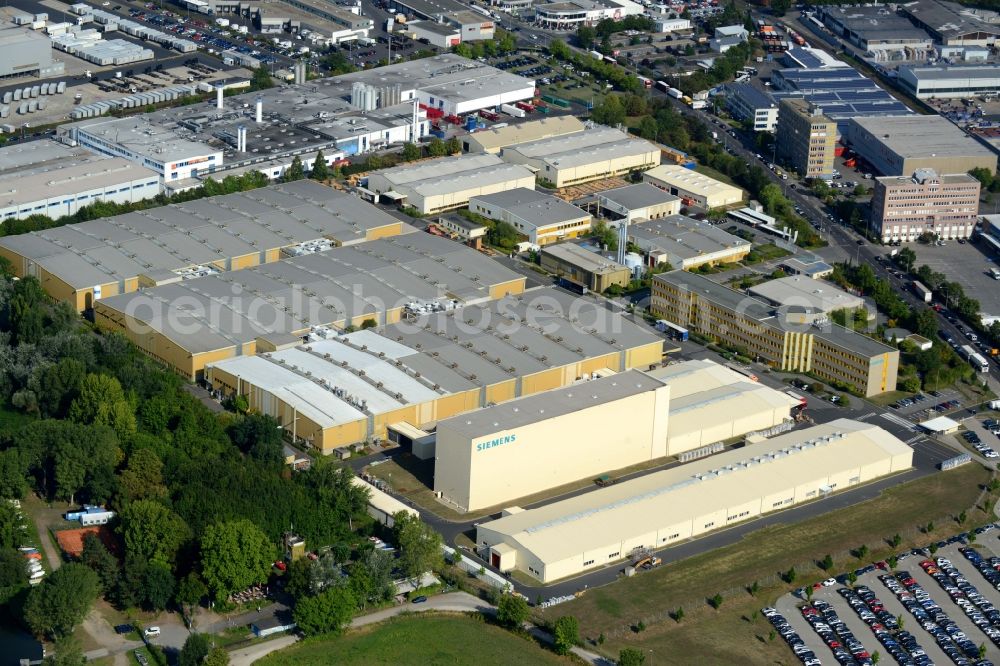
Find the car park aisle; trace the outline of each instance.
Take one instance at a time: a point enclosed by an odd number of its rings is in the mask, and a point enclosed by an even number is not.
[[[837,591],[843,586],[839,585],[835,586],[822,588],[814,593],[813,599],[820,599],[830,604],[834,609],[842,622],[844,622],[857,639],[863,643],[867,651],[871,654],[880,650],[881,646],[871,629],[863,622],[857,614],[846,602]]]
[[[969,560],[959,551],[957,546],[950,546],[937,552],[936,557],[946,557],[956,569],[989,601],[996,607],[1000,609],[1000,593],[983,576]],[[993,555],[986,549],[977,549],[984,558]]]
[[[799,608],[804,602],[789,594],[785,594],[776,602],[775,607],[786,619],[799,635],[809,649],[813,651],[822,664],[833,664],[837,663],[832,652],[829,648],[803,617]]]
[[[858,583],[868,586],[883,603],[886,609],[898,618],[903,619],[903,629],[910,632],[916,639],[929,658],[937,665],[945,666],[952,663],[951,659],[940,649],[935,640],[904,607],[897,597],[876,576],[886,573],[880,570],[860,576]],[[908,558],[905,562],[912,562],[916,565],[916,558]]]
[[[995,660],[1000,653],[997,649],[981,630],[972,623],[961,608],[957,606],[945,590],[918,565],[923,559],[911,558],[906,561],[905,569],[930,596],[933,601],[938,604],[944,612],[960,629],[967,637],[977,645],[986,644],[986,657]]]

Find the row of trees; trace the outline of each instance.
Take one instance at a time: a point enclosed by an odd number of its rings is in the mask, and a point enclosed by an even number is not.
[[[51,613],[52,607],[78,608],[63,601],[70,595],[86,608],[98,593],[123,608],[141,606],[156,610],[173,603],[190,608],[209,596],[223,603],[231,593],[267,580],[282,534],[291,525],[313,547],[361,542],[372,524],[366,513],[367,493],[351,484],[350,473],[320,459],[310,470],[290,476],[282,463],[281,431],[275,419],[257,414],[214,414],[183,388],[182,380],[158,367],[118,334],[94,334],[67,305],[50,301],[34,278],[0,280],[0,399],[18,427],[0,428],[0,498],[21,498],[31,491],[48,500],[105,504],[118,512],[111,544],[88,538],[79,567],[65,567],[28,593],[24,565],[12,550],[23,543],[13,517],[0,509],[0,600],[11,600],[34,633],[57,638],[80,618]]]
[[[463,42],[453,47],[452,51],[461,56],[472,59],[496,57],[515,52],[517,48],[516,38],[512,33],[502,30],[496,30],[494,39],[469,42]]]

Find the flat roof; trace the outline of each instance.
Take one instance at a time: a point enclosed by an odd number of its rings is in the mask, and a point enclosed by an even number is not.
[[[636,370],[624,372],[591,380],[580,381],[569,386],[530,395],[438,422],[438,431],[445,429],[459,433],[472,439],[575,413],[597,405],[605,404],[664,387],[664,383]]]
[[[740,383],[760,385],[743,375],[725,366],[708,359],[694,359],[674,363],[647,371],[645,373],[671,386],[671,401],[708,390]]]
[[[83,132],[104,142],[121,145],[133,152],[156,162],[166,164],[196,156],[205,156],[222,152],[221,148],[187,138],[178,133],[173,126],[161,124],[147,115],[142,114],[121,118],[100,118],[83,120],[61,126],[60,133]]]
[[[701,221],[682,215],[676,214],[661,218],[630,224],[628,228],[628,235],[641,244],[645,243],[680,260],[685,260],[716,253],[727,249],[750,248],[750,242],[729,233],[707,221]]]
[[[564,243],[552,244],[542,247],[542,253],[591,273],[599,275],[623,271],[630,271],[627,267],[610,258],[606,258],[575,243]]]
[[[661,189],[647,183],[640,183],[603,191],[598,193],[598,198],[607,200],[629,210],[634,210],[647,207],[660,205],[679,201],[679,198]]]
[[[777,102],[767,93],[761,90],[749,83],[728,83],[724,88],[731,94],[736,95],[741,98],[750,106],[756,109],[771,108],[777,109]]]
[[[564,115],[516,124],[512,124],[502,128],[490,128],[478,131],[464,138],[472,145],[476,146],[485,151],[493,151],[504,147],[552,137],[581,132],[585,129],[584,123],[572,115]]]
[[[470,206],[478,201],[490,206],[500,208],[517,217],[528,225],[536,228],[560,223],[578,220],[583,217],[590,218],[590,213],[559,198],[526,188],[516,188],[488,195],[470,197]]]
[[[864,130],[892,152],[904,158],[959,157],[971,156],[982,157],[991,156],[995,158],[995,153],[981,144],[942,116],[936,115],[908,115],[904,116],[876,117],[872,118],[860,117],[851,119],[852,134],[855,126]]]
[[[495,97],[506,92],[535,88],[533,80],[472,60],[450,53],[444,53],[432,57],[409,61],[404,61],[381,67],[351,73],[336,77],[335,82],[347,85],[347,90],[355,80],[378,86],[399,84],[405,89],[417,89],[436,98],[448,99],[454,102],[477,100],[489,97]],[[408,0],[415,3],[421,0]],[[467,9],[461,5],[458,9]]]
[[[742,196],[743,190],[679,165],[661,165],[644,172],[645,176],[659,180],[677,188],[703,196],[708,196],[719,192],[730,191],[737,191]]]
[[[1000,35],[1000,29],[996,26],[969,15],[965,8],[955,3],[945,2],[941,0],[915,0],[901,5],[902,10],[931,29],[946,37],[956,37],[976,33],[984,33],[990,35]]]
[[[394,0],[395,4],[411,9],[418,14],[431,17],[453,12],[466,10],[466,6],[456,0]]]
[[[461,33],[461,27],[450,24],[440,23],[432,19],[424,19],[426,20],[411,21],[406,24],[404,29],[418,28],[417,29],[443,36],[451,36]]]
[[[397,219],[355,196],[306,180],[276,184],[250,191],[201,199],[20,235],[0,238],[0,245],[34,262],[72,287],[79,289],[135,278],[140,275],[181,269],[322,239],[334,239],[342,243],[353,243],[364,239],[368,231],[400,223]]]
[[[465,302],[489,299],[491,287],[525,278],[464,245],[426,233],[411,233],[299,256],[238,271],[187,280],[104,299],[101,306],[130,314],[193,354],[231,347],[276,334],[305,334],[312,326],[336,324],[369,314],[378,322],[385,311],[404,307],[410,303],[442,302],[451,299]]]
[[[505,162],[495,155],[486,153],[476,153],[444,157],[415,164],[395,167],[370,173],[368,178],[383,178],[391,185],[393,190],[403,193],[409,191],[425,196],[433,196],[445,193],[461,192],[491,184],[495,184],[521,178],[534,178],[534,174],[524,166]]]
[[[740,505],[774,493],[819,470],[832,476],[841,470],[874,464],[896,456],[913,455],[908,446],[878,426],[846,419],[838,419],[828,423],[792,432],[671,468],[481,524],[481,528],[509,537],[544,562],[555,563],[585,552],[597,542],[612,543],[628,540],[649,530],[650,516],[657,516],[656,523],[665,526],[689,521],[693,514],[705,515]]]
[[[310,418],[327,427],[364,418],[356,399],[369,400],[364,408],[372,412],[505,382],[531,374],[663,341],[658,337],[615,312],[610,312],[597,299],[576,297],[561,290],[547,287],[489,302],[464,306],[451,311],[428,314],[397,324],[340,335],[274,354],[229,359],[209,365],[239,377],[246,366],[254,370],[254,382],[264,390],[279,389],[289,382],[300,383],[304,374],[296,363],[308,361],[312,373],[309,382],[325,391],[282,395],[292,405],[315,410]],[[328,390],[330,386],[346,389],[346,393]],[[362,381],[359,371],[374,381]]]
[[[547,138],[506,147],[502,153],[513,151],[525,157],[565,168],[587,164],[600,160],[612,159],[650,152],[659,152],[659,148],[642,139],[634,138],[619,130],[603,126],[596,126],[583,132]]]
[[[99,155],[80,147],[70,147],[52,140],[38,140],[0,148],[0,206],[15,206],[64,195],[125,184],[142,179],[159,178],[157,172],[128,160]]]
[[[985,64],[983,65],[927,66],[908,66],[904,68],[919,80],[938,80],[953,81],[958,80],[973,81],[979,79],[1000,79],[1000,65],[994,64]]]
[[[719,284],[702,275],[686,271],[677,270],[655,275],[653,279],[683,289],[694,292],[724,308],[756,321],[765,326],[769,326],[783,331],[804,332],[811,334],[830,343],[863,355],[873,356],[896,351],[895,349],[871,338],[830,322],[824,328],[802,325],[787,325],[777,313],[774,307],[767,303]]]
[[[853,295],[837,287],[831,283],[802,276],[790,276],[764,282],[749,288],[748,293],[778,305],[789,305],[806,306],[818,311],[827,312],[845,308],[857,308],[865,305],[862,297]]]

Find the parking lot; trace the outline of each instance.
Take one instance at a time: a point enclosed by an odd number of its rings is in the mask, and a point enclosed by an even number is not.
[[[966,533],[935,544],[932,548],[901,552],[895,562],[880,562],[864,565],[851,573],[857,579],[851,585],[846,573],[806,590],[802,588],[780,598],[772,609],[763,609],[770,622],[794,649],[804,664],[814,657],[822,662],[864,666],[873,663],[873,653],[902,664],[973,664],[985,666],[1000,658],[1000,557],[1000,534],[992,525],[977,529],[974,545]],[[775,611],[783,620],[775,620]]]
[[[914,266],[926,265],[935,271],[946,275],[949,281],[959,282],[967,295],[971,294],[980,301],[982,312],[992,314],[1000,314],[1000,289],[997,281],[989,275],[989,268],[1000,267],[996,262],[997,256],[982,242],[973,242],[959,243],[955,241],[946,241],[943,246],[912,243],[908,245],[918,256]]]

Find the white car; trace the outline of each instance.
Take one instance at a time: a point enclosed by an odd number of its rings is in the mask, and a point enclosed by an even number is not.
[[[838,582],[833,578],[828,578],[821,583],[825,587],[835,586]]]
[[[160,635],[160,628],[157,626],[152,626],[144,629],[143,634],[146,638],[156,637]]]

